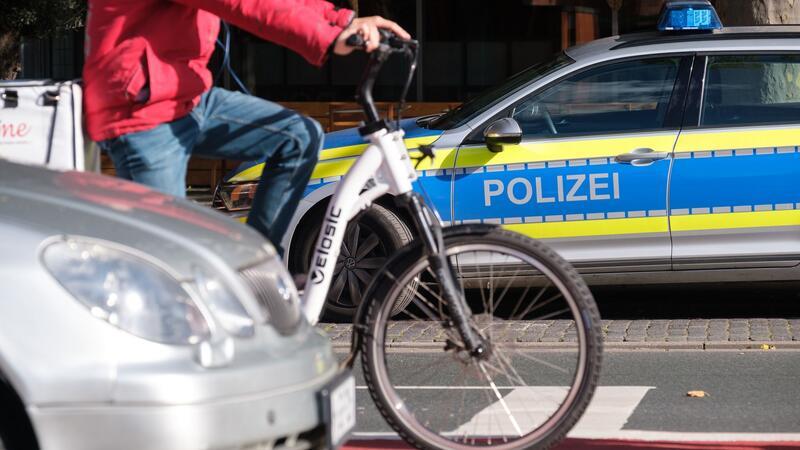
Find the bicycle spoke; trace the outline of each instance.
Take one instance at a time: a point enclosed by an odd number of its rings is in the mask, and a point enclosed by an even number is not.
[[[486,298],[484,292],[484,283],[481,278],[479,278],[478,282],[479,290],[481,297],[482,304],[485,310],[487,310],[487,303]],[[476,270],[479,277],[481,276],[482,272],[480,264],[476,262]],[[475,258],[477,262],[479,259],[476,252],[474,252]]]
[[[438,318],[436,316],[433,312],[436,308],[416,290],[412,290],[409,286],[405,286],[402,288],[410,290],[415,298],[412,302],[430,317],[435,321],[444,320],[443,316]],[[392,280],[394,284],[398,284],[396,278],[391,274],[387,273],[386,276]],[[419,303],[418,300],[423,302],[425,304],[424,306]],[[406,310],[406,314],[412,314]],[[432,291],[429,291],[434,295]]]
[[[526,316],[535,310],[547,305],[548,304],[562,296],[563,295],[559,292],[549,298],[543,302],[537,305],[538,301],[541,297],[545,290],[542,290],[533,301],[526,308],[518,317],[516,320],[522,320]]]
[[[493,392],[497,398],[515,430],[521,438],[523,434],[515,418],[511,412],[505,400],[499,391],[495,383],[486,370],[483,363],[479,361],[478,366],[486,378]]]
[[[439,374],[435,372],[431,372],[430,369],[440,366],[446,362],[445,358],[447,357],[447,354],[443,354],[443,355],[435,359],[433,363],[427,364],[421,367],[416,368],[415,372],[419,374],[426,374],[426,377],[418,381],[414,381],[413,385],[420,386],[426,386],[425,382],[431,380],[434,376],[438,376]],[[407,381],[404,380],[403,384],[413,384]]]
[[[506,355],[497,348],[495,348],[495,354],[501,364],[505,366],[507,370],[511,371],[518,382],[519,387],[525,388],[529,387],[527,383],[517,371],[513,366],[513,365]],[[536,419],[531,414],[526,407],[523,411],[531,424],[536,424]],[[513,379],[509,379],[509,380],[513,386]]]
[[[426,352],[411,356],[402,349],[389,350],[397,343],[387,339],[384,352],[377,354],[397,377],[395,386],[404,384],[417,387],[408,392],[402,389],[385,404],[389,407],[403,405],[398,414],[409,419],[407,430],[447,439],[452,445],[438,443],[440,447],[467,450],[471,448],[529,448],[539,441],[532,437],[550,433],[549,427],[559,428],[564,414],[574,414],[575,409],[568,407],[577,399],[569,393],[585,382],[576,378],[576,371],[585,355],[577,342],[574,353],[561,347],[541,354],[539,343],[524,344],[516,342],[531,326],[535,335],[545,325],[550,327],[553,319],[574,318],[571,313],[577,310],[563,278],[554,278],[539,265],[519,256],[527,254],[500,251],[466,243],[467,251],[447,253],[458,288],[454,295],[461,295],[465,302],[468,324],[487,342],[488,351],[483,358],[470,355],[449,315],[448,300],[444,295],[441,284],[426,255],[422,254],[415,266],[382,274],[391,286],[389,297],[381,308],[383,320],[388,320],[387,308],[401,301],[408,304],[402,314],[409,324],[408,332],[427,343]],[[531,273],[545,276],[545,282],[537,288],[523,283]],[[430,394],[421,394],[420,388],[430,389]],[[521,325],[511,321],[526,320]],[[557,322],[559,331],[565,323]]]
[[[490,314],[494,315],[497,309],[504,298],[510,287],[518,275],[521,269],[517,269],[514,274],[509,280],[505,287],[501,293],[495,305]]]
[[[521,295],[519,296],[519,300],[511,314],[510,313],[509,318],[513,320],[515,315],[517,311],[524,301],[530,289],[530,285],[527,285]]]
[[[570,311],[569,307],[556,311],[550,313],[539,317],[536,319],[541,320],[546,320],[550,318],[559,316],[566,313]]]
[[[510,350],[516,355],[537,363],[541,364],[545,366],[558,371],[565,374],[569,374],[570,371],[554,364],[548,362],[541,359],[524,353],[521,348],[515,347],[511,347],[503,346],[503,348]]]

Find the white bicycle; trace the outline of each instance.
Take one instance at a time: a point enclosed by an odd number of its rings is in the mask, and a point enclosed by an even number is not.
[[[365,382],[382,416],[403,439],[417,448],[449,450],[482,447],[501,449],[548,448],[562,439],[582,415],[593,394],[599,374],[601,347],[599,314],[591,293],[572,266],[539,241],[489,225],[465,225],[442,228],[439,220],[412,188],[418,174],[403,140],[403,132],[380,119],[372,98],[372,88],[384,62],[394,53],[403,53],[412,60],[402,98],[404,99],[413,76],[418,49],[417,41],[406,41],[384,33],[380,48],[371,54],[357,97],[368,119],[360,131],[369,145],[340,182],[328,206],[314,250],[303,300],[303,313],[312,324],[317,322],[336,271],[342,270],[339,253],[348,223],[380,197],[390,193],[407,210],[416,230],[416,239],[395,253],[376,274],[364,293],[355,318],[351,352],[344,364],[351,367],[360,351]],[[420,344],[408,345],[416,336],[427,336],[424,351],[419,351]],[[360,36],[353,36],[347,44],[362,48]],[[536,333],[551,333],[557,342],[549,343]],[[422,158],[433,156],[433,149],[421,147]]]

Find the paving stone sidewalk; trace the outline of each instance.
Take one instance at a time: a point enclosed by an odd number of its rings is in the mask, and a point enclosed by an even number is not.
[[[603,320],[602,327],[605,347],[610,349],[617,348],[731,349],[765,348],[790,349],[800,349],[800,319],[692,319],[688,320]],[[482,325],[482,330],[489,330],[493,339],[505,342],[515,342],[522,346],[566,346],[578,339],[573,321],[559,320],[540,321],[501,321]],[[394,347],[420,347],[440,345],[446,338],[445,332],[439,324],[432,322],[406,321],[391,322],[386,337]],[[352,332],[352,324],[319,324],[319,328],[325,331],[331,338],[334,346],[349,346]]]

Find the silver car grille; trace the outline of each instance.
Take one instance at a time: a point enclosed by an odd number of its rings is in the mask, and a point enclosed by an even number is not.
[[[295,331],[300,320],[301,314],[299,306],[299,299],[292,285],[288,287],[274,268],[281,263],[269,261],[241,270],[240,274],[250,288],[270,323],[274,327],[283,335],[291,334]]]

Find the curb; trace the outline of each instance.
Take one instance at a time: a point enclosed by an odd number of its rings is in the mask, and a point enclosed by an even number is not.
[[[656,350],[705,350],[709,351],[722,350],[776,351],[784,350],[800,350],[800,341],[743,341],[739,342],[725,341],[709,341],[707,342],[604,342],[603,347],[604,351]],[[418,342],[416,343],[393,343],[389,345],[389,349],[399,351],[416,351],[423,352],[443,346],[438,342]],[[539,343],[521,342],[517,345],[522,348],[539,349],[545,351],[554,351],[574,348],[574,343]],[[351,345],[349,340],[345,342],[332,342],[333,349],[337,351],[349,351]]]

